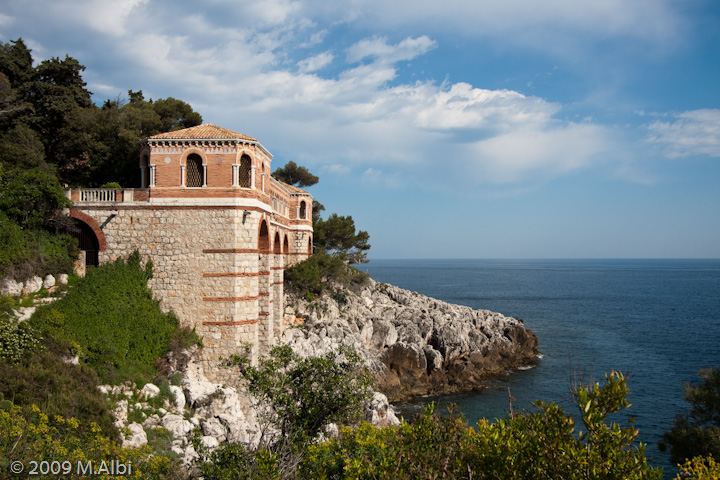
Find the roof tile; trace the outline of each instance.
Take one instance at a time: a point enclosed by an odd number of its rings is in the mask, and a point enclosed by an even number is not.
[[[149,139],[202,139],[243,140],[256,141],[254,138],[237,132],[208,123],[192,127],[174,131],[157,134],[149,137]]]

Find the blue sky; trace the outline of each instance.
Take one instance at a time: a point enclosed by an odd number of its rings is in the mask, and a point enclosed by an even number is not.
[[[43,1],[23,2],[1,0],[0,37],[6,42],[22,36],[38,60],[68,54],[86,66],[84,77],[96,101],[127,96],[127,90],[142,90],[148,98],[174,97],[187,101],[209,122],[254,136],[275,155],[274,168],[292,159],[320,176],[321,182],[308,190],[332,212],[353,216],[357,226],[371,234],[370,258],[720,258],[720,2],[709,0],[563,0],[409,1],[351,0],[344,2],[305,0],[226,1],[128,0]]]

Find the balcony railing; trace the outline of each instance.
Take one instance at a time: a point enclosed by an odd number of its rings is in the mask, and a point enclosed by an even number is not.
[[[147,202],[149,189],[125,189],[103,188],[82,188],[80,189],[70,189],[65,191],[65,196],[75,203],[115,203],[138,202]]]

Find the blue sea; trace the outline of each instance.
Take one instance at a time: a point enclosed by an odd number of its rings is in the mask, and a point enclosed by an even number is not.
[[[689,409],[683,398],[683,383],[697,381],[698,369],[720,366],[720,260],[374,260],[359,267],[378,281],[392,284],[449,302],[495,311],[524,320],[526,326],[537,334],[542,355],[539,365],[529,370],[514,372],[495,381],[485,390],[466,394],[420,398],[400,408],[407,418],[431,401],[444,405],[456,402],[471,425],[481,418],[503,418],[508,413],[508,388],[515,399],[514,410],[532,409],[531,402],[537,399],[559,403],[574,414],[570,393],[572,383],[603,380],[606,372],[619,370],[629,377],[631,407],[621,422],[632,416],[653,465],[665,468],[665,478],[672,478],[676,471],[667,454],[659,451],[656,444],[670,427],[674,416]]]

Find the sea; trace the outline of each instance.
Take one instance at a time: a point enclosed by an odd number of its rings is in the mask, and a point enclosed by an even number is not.
[[[441,412],[450,404],[456,404],[472,426],[481,418],[503,418],[508,415],[511,395],[513,411],[532,410],[534,400],[553,401],[564,407],[566,412],[576,414],[571,394],[573,384],[601,381],[614,369],[628,376],[631,408],[611,419],[625,424],[632,416],[651,465],[665,468],[664,478],[673,478],[678,470],[670,462],[668,453],[659,451],[658,443],[676,416],[689,408],[683,397],[683,385],[688,382],[699,382],[698,369],[720,366],[720,259],[705,260],[631,259],[607,260],[374,260],[359,267],[377,281],[391,284],[448,302],[494,311],[523,320],[526,326],[537,334],[542,355],[537,367],[511,372],[493,381],[484,390],[462,394],[420,397],[397,408],[407,420],[433,401]]]

